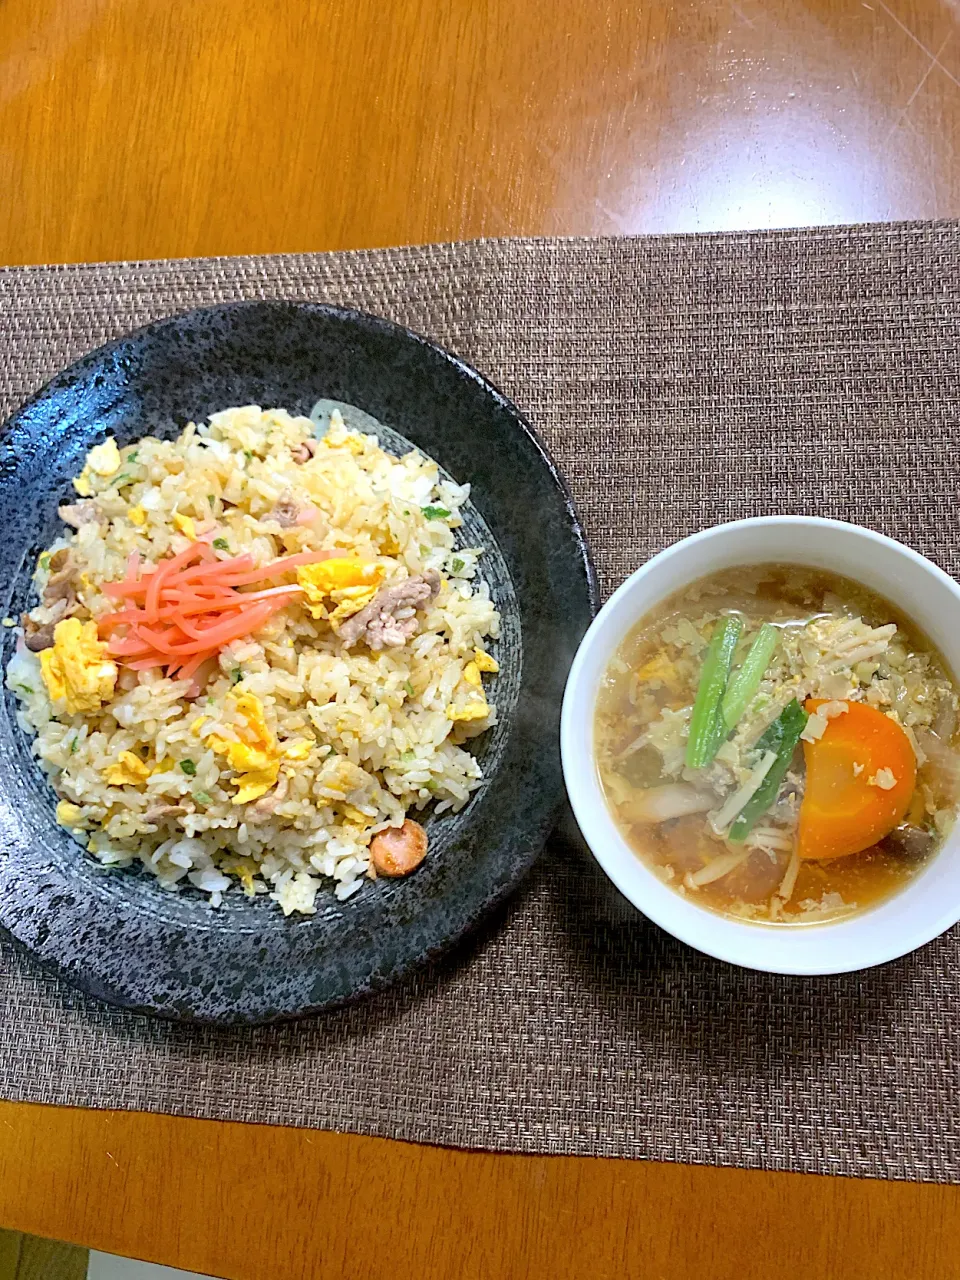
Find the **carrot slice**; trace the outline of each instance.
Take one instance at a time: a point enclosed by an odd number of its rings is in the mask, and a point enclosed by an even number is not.
[[[116,582],[105,583],[102,588],[105,594],[114,598],[133,598],[137,595],[144,595],[150,574],[136,581],[126,578]]]
[[[244,592],[237,588],[272,582],[302,565],[330,558],[336,551],[295,553],[258,568],[249,554],[218,561],[206,537],[143,572],[137,552],[128,557],[126,576],[119,582],[105,584],[104,591],[122,605],[99,620],[99,634],[106,640],[109,652],[135,671],[163,665],[170,676],[193,677],[204,663],[215,658],[224,645],[255,632],[303,590],[293,582]]]
[[[103,590],[108,594],[116,596],[122,595],[125,590],[137,586],[139,582],[140,557],[138,552],[134,551],[128,557],[125,577],[119,582],[105,584]]]
[[[179,582],[184,584],[199,582],[229,582],[235,575],[250,571],[260,574],[251,556],[246,555],[228,560],[223,560],[192,567],[179,575]]]
[[[213,626],[203,629],[202,638],[193,642],[192,646],[184,646],[177,652],[198,652],[202,649],[219,649],[233,640],[254,633],[267,621],[274,611],[273,607],[266,601],[249,611],[245,611],[237,617],[226,619]]]
[[[344,553],[333,551],[298,553],[276,561],[262,569],[252,570],[248,574],[237,575],[233,580],[232,585],[238,586],[272,579],[301,565],[317,563]]]
[[[183,679],[191,678],[202,665],[210,659],[210,654],[203,652],[186,661],[177,671],[178,678]]]
[[[211,628],[225,621],[242,615],[238,609],[231,612],[224,611],[217,614],[203,615],[195,622],[184,617],[178,621],[179,627],[186,635],[195,640],[204,641]],[[207,620],[207,626],[200,625],[205,616]]]
[[[109,634],[120,626],[132,624],[138,621],[139,611],[134,609],[119,609],[103,616],[97,623],[101,638]]]
[[[826,730],[818,741],[803,743],[806,766],[806,783],[799,816],[798,851],[800,859],[813,860],[833,859],[862,851],[877,843],[904,819],[916,786],[916,757],[909,739],[898,723],[866,703],[847,702],[847,711],[829,720]],[[824,700],[807,699],[805,707],[812,714],[824,705]]]
[[[197,558],[200,552],[199,544],[193,543],[187,549],[170,559],[162,562],[150,577],[145,596],[144,609],[147,620],[155,621],[159,605],[161,588],[179,569],[184,568]]]
[[[144,600],[151,587],[158,588],[172,574],[179,578],[182,572],[173,568],[173,560],[163,560],[158,567],[151,567],[137,579],[130,576],[128,561],[128,575],[118,582],[105,583],[102,589],[104,593],[114,598],[124,598],[134,600]],[[189,557],[188,563],[199,555],[205,562],[210,560],[213,554],[205,544],[194,543],[182,553],[180,557]],[[202,565],[196,568],[201,569],[206,566]]]

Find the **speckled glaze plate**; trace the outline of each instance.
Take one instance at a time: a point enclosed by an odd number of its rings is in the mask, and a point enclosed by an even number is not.
[[[381,319],[319,305],[257,302],[200,310],[162,321],[85,357],[55,379],[7,423],[0,446],[0,614],[16,616],[27,606],[35,558],[61,528],[56,512],[89,448],[111,432],[122,446],[148,433],[171,439],[188,423],[226,406],[254,403],[306,414],[322,398],[351,405],[384,425],[380,440],[393,453],[415,445],[473,492],[463,530],[466,543],[487,547],[482,570],[504,619],[497,655],[503,668],[492,692],[502,716],[499,725],[477,741],[486,781],[461,813],[430,822],[431,856],[411,878],[373,883],[342,905],[330,894],[319,894],[315,916],[285,918],[273,902],[230,894],[217,911],[192,889],[170,894],[142,871],[104,871],[55,824],[53,794],[16,722],[13,696],[6,691],[0,720],[0,926],[88,993],[128,1008],[186,1020],[254,1023],[315,1013],[381,988],[454,942],[517,884],[542,847],[562,793],[557,741],[560,700],[567,668],[596,606],[596,586],[586,544],[567,490],[542,444],[515,408],[474,370],[421,337]],[[3,663],[9,661],[14,637],[6,630]]]

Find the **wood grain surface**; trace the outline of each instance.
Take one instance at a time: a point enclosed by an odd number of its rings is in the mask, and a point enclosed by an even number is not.
[[[0,5],[0,263],[342,248],[516,233],[574,234],[724,228],[948,215],[960,212],[960,43],[951,4],[935,0],[673,0],[443,0],[216,0],[4,0]]]
[[[589,0],[215,0],[0,0],[0,264],[341,248],[519,233],[580,234],[734,228],[960,215],[960,32],[948,0]],[[869,1280],[960,1276],[960,1190],[615,1161],[466,1154],[324,1133],[3,1104],[0,1108],[0,1225],[236,1278],[291,1277],[521,1277],[833,1277]]]
[[[0,1109],[0,1217],[36,1234],[81,1237],[83,1244],[242,1280],[367,1280],[385,1274],[398,1280],[500,1280],[515,1277],[590,1280],[781,1280],[886,1280],[940,1280],[960,1274],[956,1238],[960,1190],[949,1188],[572,1157],[508,1156],[458,1152],[362,1137],[154,1116],[10,1106]]]

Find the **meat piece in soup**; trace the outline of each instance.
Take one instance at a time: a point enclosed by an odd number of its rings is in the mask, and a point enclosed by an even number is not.
[[[670,598],[633,628],[609,665],[597,703],[595,737],[599,774],[608,805],[631,847],[667,884],[704,906],[735,917],[780,925],[822,922],[868,908],[898,891],[934,856],[952,825],[960,797],[957,688],[940,654],[892,604],[857,583],[822,571],[780,564],[728,570],[700,580]]]

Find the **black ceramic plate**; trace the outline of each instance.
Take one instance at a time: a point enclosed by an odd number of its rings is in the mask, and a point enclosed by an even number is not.
[[[562,792],[557,740],[560,699],[568,666],[595,607],[595,583],[584,537],[565,487],[542,445],[514,407],[476,372],[426,340],[383,320],[328,307],[288,303],[240,303],[166,319],[86,357],[51,382],[7,424],[0,447],[0,614],[18,616],[27,603],[35,558],[61,527],[56,512],[88,449],[111,432],[123,445],[147,433],[171,439],[186,423],[228,406],[255,403],[305,414],[322,397],[354,405],[390,428],[382,443],[395,452],[409,439],[460,482],[473,485],[467,534],[490,547],[482,568],[505,619],[495,696],[503,717],[497,729],[477,740],[487,779],[461,814],[432,823],[430,858],[406,881],[377,881],[343,904],[322,891],[315,916],[285,918],[273,902],[230,894],[218,911],[190,889],[171,895],[143,871],[104,871],[55,824],[55,798],[32,756],[8,691],[0,721],[0,926],[84,990],[118,1005],[182,1019],[250,1023],[317,1012],[382,987],[453,942],[516,885],[543,845]],[[7,630],[3,662],[9,661],[13,636]]]

